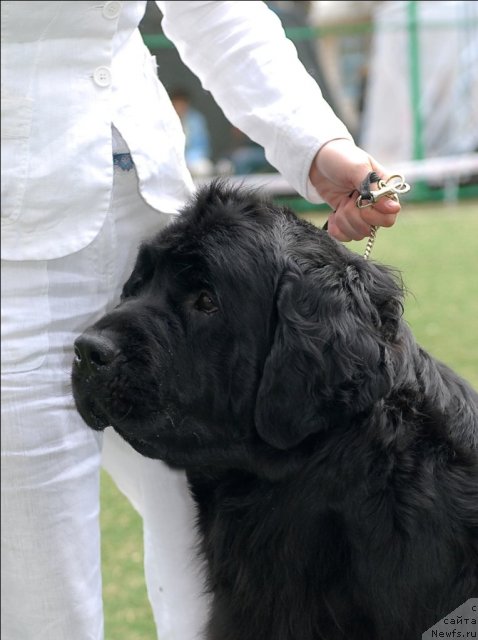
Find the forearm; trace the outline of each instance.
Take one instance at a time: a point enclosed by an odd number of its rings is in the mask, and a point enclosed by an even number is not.
[[[316,199],[315,193],[310,189],[309,172],[314,158],[322,145],[334,138],[351,138],[350,134],[323,98],[319,87],[298,59],[294,45],[286,38],[279,20],[261,1],[245,2],[199,1],[167,1],[157,2],[164,15],[163,26],[165,34],[174,42],[184,62],[200,79],[205,89],[210,91],[228,119],[252,139],[264,147],[268,159],[302,195],[312,200]]]

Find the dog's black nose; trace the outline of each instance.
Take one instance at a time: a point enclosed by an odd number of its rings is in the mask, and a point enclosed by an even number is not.
[[[112,339],[103,333],[95,333],[87,331],[77,338],[74,344],[75,361],[77,366],[84,370],[95,371],[101,368],[109,366],[121,351],[115,344]]]

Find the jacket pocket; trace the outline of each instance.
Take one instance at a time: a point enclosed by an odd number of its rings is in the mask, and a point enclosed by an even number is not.
[[[27,180],[33,103],[32,99],[12,96],[1,97],[1,170],[2,174],[1,195],[1,212],[2,224],[12,222],[17,219],[20,214],[25,193]]]

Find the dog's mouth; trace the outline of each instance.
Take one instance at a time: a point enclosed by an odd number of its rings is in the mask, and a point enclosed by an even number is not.
[[[107,427],[121,421],[116,419],[111,411],[98,399],[98,395],[94,395],[88,387],[73,378],[73,395],[77,411],[80,415],[87,426],[96,431],[102,431]]]
[[[161,442],[159,436],[144,437],[146,438],[134,436],[122,428],[117,426],[113,421],[109,420],[103,416],[90,412],[85,420],[85,416],[83,418],[87,425],[94,430],[102,432],[109,427],[113,428],[125,441],[139,453],[144,456],[151,458],[164,458],[164,447]]]
[[[160,435],[155,435],[147,437],[140,437],[134,436],[120,428],[113,426],[116,432],[134,449],[140,454],[149,458],[158,459],[163,459],[167,458],[165,447]]]
[[[87,377],[82,377],[78,374],[77,367],[73,366],[72,385],[73,396],[77,410],[88,427],[96,431],[102,431],[109,426],[120,426],[131,421],[133,413],[137,422],[141,420],[138,415],[140,407],[136,406],[134,399],[123,393],[114,386],[110,379],[91,376]],[[112,393],[104,393],[109,384],[113,389]]]
[[[165,454],[165,447],[163,439],[159,433],[150,433],[140,436],[136,433],[141,427],[141,419],[131,420],[128,412],[121,417],[115,416],[104,408],[97,401],[86,403],[79,394],[74,394],[77,410],[88,427],[98,432],[104,431],[107,427],[111,427],[131,446],[142,455],[151,458],[164,458]],[[150,419],[147,426],[152,426],[154,420]],[[134,428],[135,433],[132,432]]]
[[[75,399],[76,407],[83,420],[87,426],[96,431],[102,431],[107,427],[112,425],[112,421],[104,411],[100,410],[96,407],[90,406],[86,406],[84,402],[75,394]]]

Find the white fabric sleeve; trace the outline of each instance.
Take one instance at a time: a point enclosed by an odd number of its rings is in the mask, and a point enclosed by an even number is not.
[[[323,98],[320,88],[299,60],[295,46],[286,37],[279,18],[261,1],[175,0],[157,0],[157,4],[164,16],[162,24],[165,35],[174,43],[183,61],[212,95],[230,122],[265,149],[267,159],[288,181],[298,193],[312,202],[321,202],[308,177],[312,161],[318,151],[325,143],[338,138],[352,139],[350,133]]]

